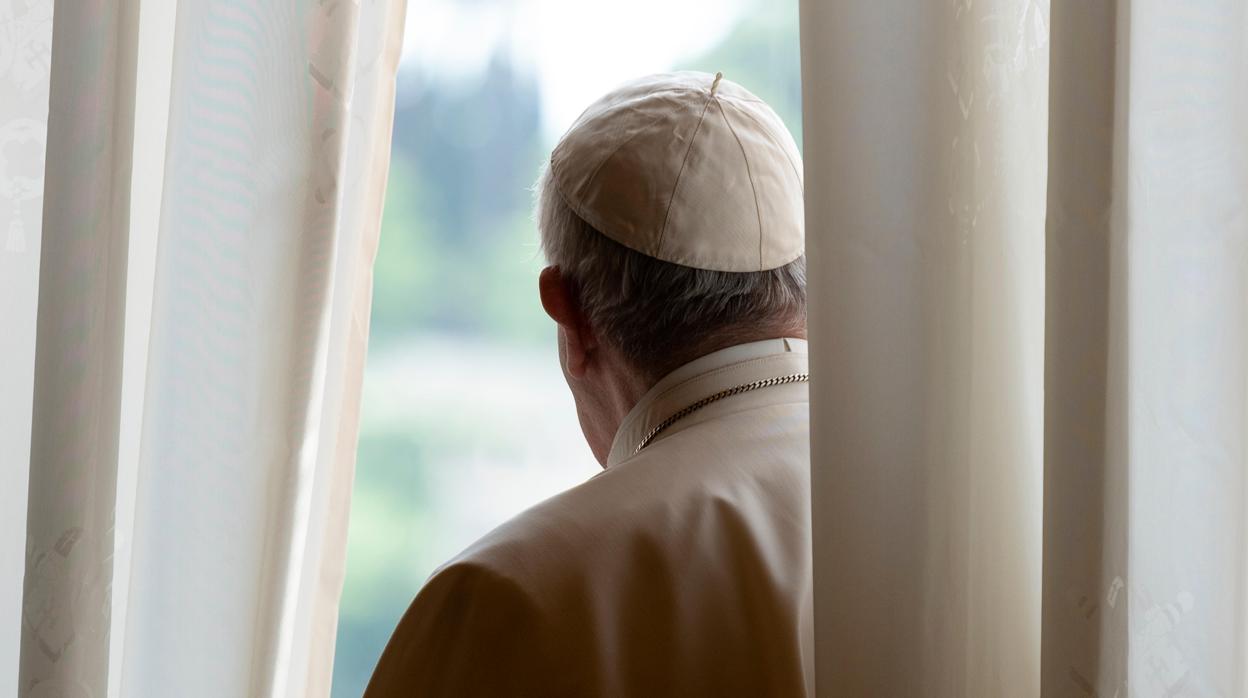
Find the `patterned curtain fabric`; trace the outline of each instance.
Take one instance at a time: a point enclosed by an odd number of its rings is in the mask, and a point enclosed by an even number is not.
[[[811,272],[812,459],[818,692],[827,696],[1248,696],[1248,243],[1248,6],[1237,0],[1179,3],[1156,0],[1029,0],[842,2],[802,2],[802,32],[808,249]]]
[[[14,692],[21,631],[22,578],[25,550],[26,507],[30,437],[42,203],[49,92],[49,75],[52,29],[52,0],[32,0],[28,2],[0,2],[0,327],[4,327],[0,339],[0,692]]]
[[[33,389],[28,386],[29,466],[25,556],[19,661],[15,680],[19,696],[182,695],[327,695],[343,560],[373,260],[387,168],[394,85],[404,13],[404,0],[146,3],[118,1],[21,4],[22,21],[43,22],[44,40],[19,41],[29,78],[0,49],[0,76],[31,113],[4,113],[2,146],[23,138],[47,147],[4,173],[23,184],[2,190],[15,209],[8,250],[40,247]],[[37,51],[50,39],[51,51],[41,74]],[[26,209],[42,196],[42,218]]]

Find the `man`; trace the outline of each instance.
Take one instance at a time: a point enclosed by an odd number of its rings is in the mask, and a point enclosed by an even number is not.
[[[813,694],[805,283],[801,162],[793,140],[775,113],[749,92],[717,75],[682,73],[647,77],[610,93],[590,107],[563,137],[538,185],[538,223],[549,265],[538,279],[541,302],[558,327],[559,356],[588,443],[604,470],[588,481],[538,505],[487,535],[432,575],[400,622],[372,677],[366,696],[800,696]]]

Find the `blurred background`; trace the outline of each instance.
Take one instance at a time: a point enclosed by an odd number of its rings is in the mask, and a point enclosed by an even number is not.
[[[399,74],[391,167],[376,267],[370,341],[349,536],[346,580],[340,610],[333,688],[334,698],[360,695],[393,628],[423,582],[436,567],[512,515],[600,471],[583,439],[556,357],[554,325],[544,316],[536,295],[536,277],[542,263],[531,213],[533,183],[556,140],[588,104],[623,81],[652,72],[680,70],[720,71],[772,104],[801,144],[797,0],[409,0],[403,59]]]

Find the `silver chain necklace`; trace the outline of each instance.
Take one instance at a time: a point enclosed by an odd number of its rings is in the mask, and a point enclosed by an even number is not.
[[[731,396],[763,388],[792,383],[809,381],[809,373],[795,373],[782,376],[759,380],[726,389],[702,399],[678,411],[658,424],[638,444],[633,455],[637,454],[649,444],[660,433],[681,419],[710,404]]]

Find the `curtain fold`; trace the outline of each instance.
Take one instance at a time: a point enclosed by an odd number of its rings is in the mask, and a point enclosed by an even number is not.
[[[122,688],[126,694],[150,695],[183,683],[200,695],[270,695],[273,690],[297,502],[308,494],[317,444],[311,425],[325,343],[326,304],[333,270],[343,119],[349,94],[357,7],[351,3],[292,5],[241,5],[229,2],[180,3],[177,20],[164,197],[153,304]],[[188,626],[200,628],[196,643],[179,642]]]
[[[1129,29],[1113,1],[1058,4],[1053,8],[1047,225],[1046,238],[1045,505],[1043,664],[1042,696],[1077,691],[1095,694],[1109,687],[1108,696],[1125,686],[1126,647],[1116,640],[1127,636],[1117,585],[1111,590],[1111,580],[1121,579],[1126,566],[1124,494],[1129,486],[1124,402],[1125,374],[1124,254],[1126,250],[1126,200],[1116,188],[1126,165],[1122,123],[1127,115],[1124,90],[1115,90],[1119,75],[1128,71],[1128,41],[1108,41]]]
[[[1248,313],[1248,7],[1232,0],[1191,3],[1132,0],[1053,3],[1030,0],[988,0],[979,2],[802,3],[802,26],[808,248],[811,263],[812,439],[818,688],[820,695],[1248,696]]]
[[[1045,100],[1047,88],[1047,13],[1037,3],[990,0],[976,3],[882,2],[805,2],[801,5],[808,256],[810,263],[811,410],[817,689],[826,696],[1015,696],[1035,694],[1039,681],[1041,447]]]
[[[1044,692],[1048,696],[1080,689],[1102,695],[1248,695],[1248,281],[1248,6],[1232,0],[1192,3],[1124,1],[1056,4],[1053,13],[1054,68],[1048,209],[1048,329],[1046,380]]]
[[[19,695],[124,695],[328,695],[371,288],[371,273],[388,162],[395,75],[405,2],[377,0],[267,4],[206,0],[139,14],[138,2],[56,3],[31,455],[30,501]],[[171,68],[157,68],[151,59],[170,45],[159,33],[173,26]],[[154,236],[139,230],[155,205],[160,211]],[[152,80],[168,80],[171,90],[149,89]]]
[[[372,295],[372,271],[378,245],[390,154],[396,75],[402,47],[406,0],[365,0],[361,3],[351,105],[344,127],[346,143],[340,189],[353,193],[341,201],[338,212],[339,237],[332,293],[325,380],[319,421],[316,478],[305,514],[298,518],[307,528],[300,538],[302,551],[292,568],[289,588],[299,590],[288,597],[292,609],[293,629],[282,636],[290,638],[288,684],[276,694],[295,697],[329,696],[340,598],[345,577],[347,536]]]
[[[22,597],[29,463],[39,267],[52,36],[52,0],[40,0],[20,6],[0,5],[0,110],[0,324],[6,333],[0,344],[0,484],[0,584],[0,690],[16,686],[22,627]]]
[[[19,695],[106,694],[109,653],[109,617],[114,539],[113,523],[119,430],[131,162],[134,115],[137,2],[59,3],[54,16],[33,399]]]

